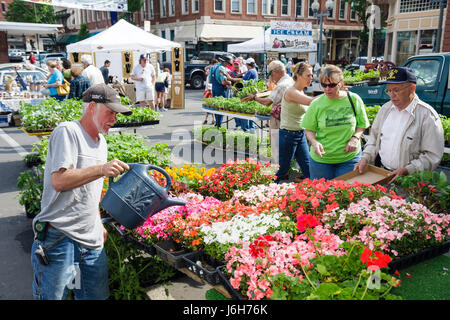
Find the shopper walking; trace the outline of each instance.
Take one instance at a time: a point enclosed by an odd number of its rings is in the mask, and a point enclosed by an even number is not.
[[[156,109],[160,108],[159,109],[159,111],[166,111],[168,110],[164,107],[165,105],[166,95],[166,91],[170,84],[170,71],[168,68],[164,68],[164,71],[159,73],[155,83],[156,97]]]
[[[79,98],[81,101],[83,92],[87,90],[90,86],[90,83],[88,79],[82,75],[82,71],[81,67],[77,66],[73,66],[71,69],[71,75],[73,79],[70,84],[70,92],[68,96],[68,99]]]
[[[139,63],[132,69],[131,79],[135,81],[136,97],[136,101],[140,103],[141,107],[149,106],[152,109],[154,109],[154,90],[156,79],[156,73],[154,68],[152,64],[148,64],[146,56],[143,54],[140,55]]]

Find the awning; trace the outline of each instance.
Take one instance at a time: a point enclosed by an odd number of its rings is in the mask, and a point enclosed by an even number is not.
[[[259,35],[263,34],[263,27],[253,26],[230,25],[214,24],[199,24],[196,29],[195,25],[189,25],[183,26],[181,30],[177,31],[175,37],[174,41],[181,42],[183,41],[192,42],[197,34],[198,41],[211,42],[238,41],[244,41],[255,38]]]
[[[8,35],[32,35],[41,34],[39,35],[45,34],[44,35],[56,33],[58,32],[58,28],[62,28],[64,26],[61,24],[50,24],[30,23],[10,22],[4,21],[0,21],[0,31],[8,32]]]
[[[56,43],[61,45],[74,43],[77,42],[78,36],[78,34],[65,34],[57,38]],[[100,32],[94,32],[88,35],[91,37],[99,33]]]

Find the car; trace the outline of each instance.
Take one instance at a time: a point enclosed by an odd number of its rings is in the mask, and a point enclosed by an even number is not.
[[[16,79],[18,73],[22,80],[27,83],[31,81],[34,82],[39,82],[47,80],[48,71],[41,68],[27,65],[23,64],[14,64],[10,63],[8,64],[0,64],[0,85],[4,85],[6,79],[10,76]],[[15,69],[18,65],[21,67],[17,69],[17,74]]]
[[[25,51],[24,51],[20,49],[8,49],[8,55],[25,56]]]
[[[38,56],[36,53],[36,62],[39,64],[44,64],[48,61],[51,60],[64,59],[67,57],[67,54],[60,52],[52,52],[50,53],[40,53]]]
[[[365,65],[367,62],[367,56],[360,56],[362,57],[357,57],[352,63],[344,68],[346,70],[352,71],[357,69],[365,71]],[[379,62],[382,61],[384,61],[384,57],[382,56],[378,56],[380,57],[372,57],[372,62],[375,62],[375,60]]]

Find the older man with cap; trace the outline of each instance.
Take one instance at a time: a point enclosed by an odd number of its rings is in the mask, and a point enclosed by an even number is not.
[[[219,62],[211,67],[209,70],[209,81],[212,86],[212,96],[214,97],[221,96],[229,99],[230,93],[229,87],[231,89],[232,82],[228,73],[227,66],[232,65],[233,60],[231,56],[226,55],[218,57]],[[215,124],[217,127],[221,127],[223,116],[215,114],[215,120],[216,118]]]
[[[107,233],[102,223],[99,210],[99,203],[103,186],[104,177],[115,177],[129,168],[127,164],[117,159],[107,162],[107,146],[104,136],[114,124],[118,113],[130,115],[132,111],[121,104],[120,98],[115,90],[103,83],[91,87],[83,93],[83,114],[80,120],[60,123],[51,134],[44,174],[44,188],[41,205],[41,211],[32,222],[35,235],[31,253],[31,260],[34,273],[32,286],[34,299],[56,300],[65,299],[69,288],[73,288],[74,299],[107,299],[109,295],[107,258],[104,249]]]
[[[92,64],[92,59],[91,55],[82,55],[81,57],[81,61],[83,65],[84,69],[82,73],[83,76],[88,79],[91,86],[98,84],[104,83],[103,75],[99,68],[98,68]]]
[[[381,107],[371,127],[371,132],[360,161],[355,165],[354,169],[362,173],[368,163],[373,163],[378,166],[391,170],[389,183],[393,183],[398,176],[402,176],[421,171],[433,171],[441,161],[444,149],[444,139],[443,130],[439,115],[432,107],[419,99],[415,92],[416,88],[416,76],[410,68],[397,67],[390,70],[385,82],[387,86],[386,92],[392,99]]]
[[[131,79],[135,81],[136,97],[136,101],[140,103],[141,107],[149,106],[154,110],[154,95],[156,79],[156,74],[155,69],[152,64],[148,64],[146,56],[143,54],[140,55],[139,63],[133,69],[131,75]]]
[[[282,99],[286,90],[294,85],[293,79],[288,74],[287,76],[285,66],[279,59],[271,62],[268,66],[269,78],[277,86],[272,91],[268,98],[257,97],[255,94],[251,94],[246,97],[244,101],[254,100],[266,106],[272,105],[273,110],[277,105],[281,104]],[[273,163],[279,163],[279,139],[280,119],[271,116],[270,123],[271,149]]]

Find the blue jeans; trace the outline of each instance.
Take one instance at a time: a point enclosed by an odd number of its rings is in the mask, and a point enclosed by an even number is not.
[[[107,259],[104,248],[97,250],[89,249],[82,246],[59,231],[48,227],[46,239],[42,241],[35,239],[32,246],[31,255],[31,261],[34,273],[32,286],[34,299],[41,300],[62,300],[66,298],[69,289],[73,287],[74,298],[78,300],[101,300],[109,298],[108,277],[108,270]],[[49,248],[47,254],[50,262],[47,266],[41,264],[35,254],[39,244],[43,247]]]
[[[279,163],[280,167],[276,175],[277,177],[275,181],[278,184],[284,176],[289,172],[291,162],[294,157],[299,165],[303,175],[306,179],[310,177],[310,163],[309,150],[307,142],[305,133],[303,130],[295,131],[280,129],[279,132]]]
[[[324,178],[328,180],[331,180],[344,174],[353,171],[355,164],[359,162],[361,158],[361,150],[354,158],[345,162],[341,163],[331,164],[318,162],[313,159],[311,159],[310,165],[311,179],[317,179]]]
[[[251,129],[254,129],[254,122],[251,120],[240,119],[240,125],[243,131],[245,131],[245,132]]]

